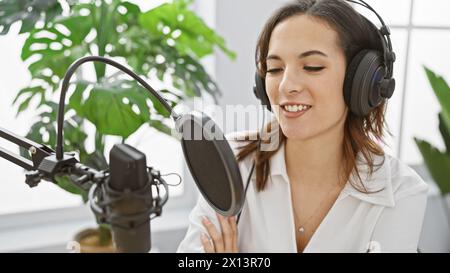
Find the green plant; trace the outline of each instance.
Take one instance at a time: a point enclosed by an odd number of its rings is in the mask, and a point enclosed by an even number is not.
[[[165,82],[167,87],[160,91],[169,104],[174,107],[188,98],[210,94],[215,100],[220,93],[216,84],[205,70],[199,60],[213,53],[216,46],[234,60],[235,54],[226,47],[224,39],[207,26],[189,7],[193,0],[174,0],[147,11],[141,11],[137,5],[126,1],[114,0],[87,0],[83,1],[57,0],[0,0],[0,34],[7,34],[14,22],[21,22],[20,34],[27,36],[22,48],[21,59],[27,63],[32,79],[29,86],[19,91],[13,103],[17,108],[17,115],[30,107],[39,111],[38,121],[32,125],[26,137],[54,148],[56,138],[57,94],[66,70],[76,59],[88,55],[97,55],[115,58],[128,66],[150,82],[157,81]],[[86,64],[82,68],[93,68],[95,72],[95,79],[88,80],[81,69],[71,83],[65,115],[64,136],[64,150],[77,152],[82,163],[98,169],[104,169],[108,166],[105,156],[105,137],[109,135],[121,137],[123,142],[144,124],[170,136],[170,115],[158,101],[148,95],[147,91],[121,73],[108,72],[104,64],[96,63],[90,67]],[[95,126],[95,152],[88,152],[86,147],[87,137],[84,129],[88,121]],[[81,195],[86,202],[86,192],[73,186],[65,179],[61,178],[57,181],[59,186],[70,192]],[[21,151],[22,155],[27,156],[27,151]]]
[[[437,75],[427,67],[424,67],[424,69],[430,84],[438,100],[441,107],[441,111],[438,115],[439,123],[439,130],[444,141],[446,149],[445,151],[441,151],[426,141],[414,137],[415,142],[419,149],[423,157],[428,170],[433,179],[439,187],[443,200],[444,205],[449,223],[450,223],[450,211],[445,201],[445,197],[450,191],[450,88],[446,82],[441,76]]]

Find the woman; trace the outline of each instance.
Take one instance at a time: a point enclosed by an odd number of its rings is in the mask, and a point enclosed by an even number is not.
[[[347,2],[339,0],[298,0],[279,9],[267,22],[258,40],[256,59],[259,76],[264,79],[267,96],[276,119],[268,124],[268,131],[278,132],[280,145],[273,151],[260,150],[259,133],[255,141],[239,141],[239,134],[228,137],[236,153],[242,176],[247,178],[254,159],[257,167],[251,178],[239,224],[236,224],[236,217],[226,218],[215,213],[202,196],[190,215],[190,226],[177,252],[417,252],[427,198],[427,186],[413,170],[393,157],[384,153],[379,143],[382,139],[385,127],[385,99],[363,117],[350,112],[344,96],[344,83],[350,60],[362,49],[383,50],[382,43],[375,26],[356,12]],[[247,139],[255,134],[247,133]]]

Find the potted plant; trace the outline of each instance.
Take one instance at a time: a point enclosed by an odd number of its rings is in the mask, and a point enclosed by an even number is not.
[[[449,226],[450,228],[450,211],[446,197],[450,192],[450,88],[446,82],[441,76],[437,75],[427,67],[424,67],[424,69],[430,84],[438,100],[441,107],[441,111],[438,115],[439,123],[439,130],[444,141],[446,149],[445,151],[441,151],[426,141],[414,137],[415,142],[424,158],[425,164],[430,174],[440,189],[441,198]]]
[[[217,85],[205,70],[199,60],[211,54],[216,46],[234,60],[235,54],[226,47],[224,39],[206,25],[189,7],[193,0],[174,0],[143,12],[137,5],[127,1],[116,0],[94,1],[47,0],[31,1],[1,0],[0,5],[0,34],[8,34],[11,24],[21,21],[20,35],[26,35],[21,54],[22,60],[27,63],[32,79],[29,86],[19,91],[13,103],[17,108],[17,114],[31,108],[39,112],[37,121],[31,127],[26,137],[54,148],[56,139],[57,95],[66,70],[78,58],[89,55],[96,55],[114,58],[124,63],[149,82],[164,82],[167,87],[160,91],[172,108],[192,97],[208,94],[216,100],[220,92]],[[107,169],[105,136],[119,136],[123,142],[144,124],[170,136],[170,116],[162,105],[135,82],[121,73],[107,70],[104,64],[96,63],[92,66],[84,65],[78,72],[69,89],[64,128],[64,151],[76,151],[81,162],[98,170]],[[108,226],[102,226],[94,230],[84,231],[77,235],[77,240],[93,242],[93,245],[106,247],[101,251],[111,251],[111,235]],[[87,193],[75,187],[66,179],[60,177],[57,184],[65,190],[81,196],[87,202]],[[87,123],[95,126],[95,150],[88,153],[86,127]],[[95,70],[95,79],[86,78],[85,67]],[[85,233],[96,236],[83,239]],[[21,151],[22,156],[27,156],[28,151]]]

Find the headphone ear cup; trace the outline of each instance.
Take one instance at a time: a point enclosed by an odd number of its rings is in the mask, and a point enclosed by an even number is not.
[[[352,92],[351,92],[356,71],[365,53],[367,53],[367,49],[359,52],[352,58],[347,66],[344,82],[344,99],[346,104],[350,109],[353,112],[351,108]]]
[[[382,55],[378,51],[370,50],[362,50],[356,54],[347,67],[347,70],[344,82],[344,99],[351,112],[357,116],[365,116],[377,106],[381,103],[382,99],[380,92],[380,81],[384,78],[385,72]]]
[[[273,111],[271,109],[270,101],[268,97],[266,92],[265,83],[264,79],[259,76],[258,72],[255,72],[255,85],[253,88],[254,93],[256,97],[260,100],[261,104],[266,106],[269,111]]]

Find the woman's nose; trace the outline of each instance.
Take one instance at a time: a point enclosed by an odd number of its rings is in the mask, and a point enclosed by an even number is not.
[[[286,69],[279,86],[279,91],[283,93],[290,94],[290,93],[299,92],[303,89],[301,79],[301,77],[297,71],[291,69],[291,70]]]

